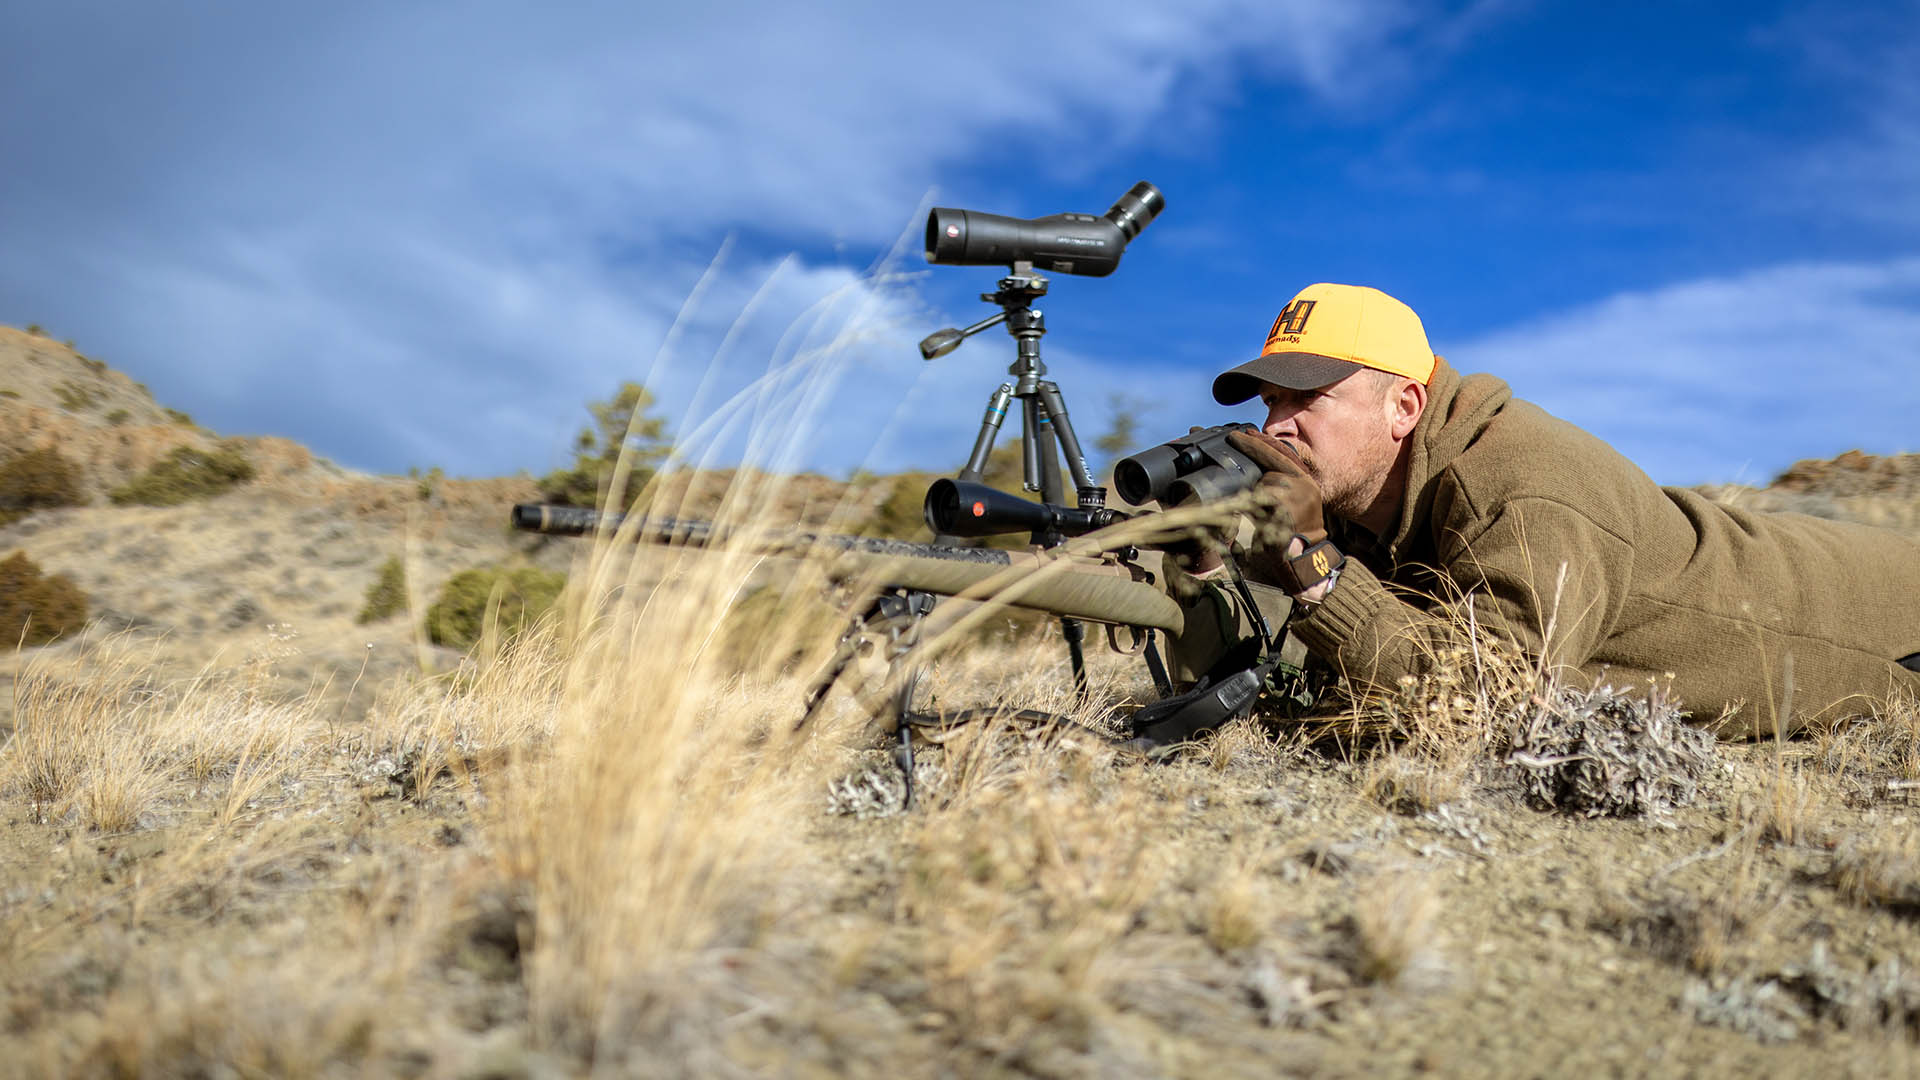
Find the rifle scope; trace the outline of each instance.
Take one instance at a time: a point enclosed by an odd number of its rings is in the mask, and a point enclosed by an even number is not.
[[[1132,506],[1155,500],[1165,506],[1179,505],[1191,498],[1209,502],[1250,488],[1261,476],[1261,467],[1231,446],[1226,435],[1233,430],[1257,431],[1255,424],[1240,422],[1201,429],[1123,459],[1115,463],[1113,477],[1117,494]]]
[[[956,265],[985,265],[1031,263],[1035,268],[1086,276],[1106,276],[1116,269],[1128,242],[1150,223],[1165,206],[1164,196],[1150,183],[1142,180],[1121,196],[1103,216],[1075,213],[1063,213],[1028,220],[954,208],[934,208],[926,224],[925,251],[929,263]]]
[[[923,507],[924,518],[937,535],[973,538],[1024,531],[1038,535],[1079,536],[1130,517],[1126,513],[1109,509],[1079,509],[1042,502],[1036,503],[979,483],[939,479],[928,488]]]

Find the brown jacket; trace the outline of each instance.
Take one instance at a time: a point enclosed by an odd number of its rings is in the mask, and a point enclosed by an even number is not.
[[[1873,700],[1920,691],[1920,676],[1895,662],[1920,650],[1920,544],[1887,530],[1784,513],[1757,513],[1713,502],[1697,492],[1660,486],[1604,442],[1512,395],[1505,382],[1483,373],[1462,377],[1442,361],[1430,382],[1428,404],[1412,438],[1406,495],[1396,533],[1377,539],[1354,527],[1335,535],[1352,557],[1324,604],[1293,623],[1303,642],[1363,685],[1390,690],[1403,675],[1422,673],[1438,650],[1458,640],[1459,631],[1430,613],[1448,593],[1472,593],[1476,620],[1515,638],[1528,652],[1626,688],[1672,672],[1674,689],[1695,720],[1708,723],[1731,711],[1728,733],[1769,734],[1781,705],[1790,655],[1792,686],[1790,729],[1866,710]]]

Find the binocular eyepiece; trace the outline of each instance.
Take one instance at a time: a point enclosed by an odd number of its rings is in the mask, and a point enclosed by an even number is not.
[[[954,208],[934,208],[926,221],[925,252],[929,263],[954,265],[1011,265],[1016,262],[1030,262],[1035,268],[1086,276],[1106,276],[1116,269],[1128,242],[1150,223],[1165,206],[1164,195],[1150,183],[1141,180],[1100,216],[1078,213],[1063,213],[1028,220]]]
[[[1165,506],[1174,506],[1195,498],[1205,503],[1249,489],[1263,472],[1259,465],[1232,447],[1226,435],[1233,430],[1257,431],[1255,424],[1239,422],[1198,430],[1118,461],[1114,467],[1113,480],[1118,495],[1132,506],[1155,500]]]

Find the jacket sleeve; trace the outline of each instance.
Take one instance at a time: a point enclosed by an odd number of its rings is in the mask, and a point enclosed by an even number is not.
[[[1444,528],[1439,538],[1440,570],[1456,591],[1453,596],[1417,597],[1384,583],[1358,560],[1350,560],[1326,600],[1292,625],[1307,648],[1333,663],[1360,691],[1392,692],[1403,677],[1426,675],[1453,647],[1467,644],[1468,610],[1481,630],[1514,640],[1531,657],[1557,667],[1580,667],[1591,661],[1616,619],[1631,570],[1632,548],[1624,539],[1556,500],[1535,497],[1509,502],[1481,529]]]

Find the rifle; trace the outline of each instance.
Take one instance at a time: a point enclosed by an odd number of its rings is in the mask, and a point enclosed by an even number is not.
[[[811,683],[799,727],[810,721],[856,656],[883,645],[896,687],[889,730],[911,804],[914,733],[948,729],[993,714],[993,709],[921,714],[910,705],[916,679],[910,672],[923,621],[939,596],[989,602],[1103,624],[1115,653],[1144,656],[1160,698],[1125,717],[1129,735],[1118,742],[1155,757],[1246,712],[1262,697],[1298,706],[1310,703],[1315,692],[1303,671],[1304,650],[1291,639],[1276,641],[1263,626],[1260,654],[1177,695],[1156,647],[1157,634],[1179,635],[1187,615],[1140,559],[1142,541],[1234,510],[1233,502],[1152,514],[1096,513],[1023,500],[980,485],[939,480],[929,490],[926,512],[930,522],[976,536],[1033,529],[1036,545],[1025,552],[839,534],[726,526],[703,521],[537,504],[514,505],[511,522],[516,529],[549,535],[602,536],[637,542],[701,548],[725,547],[766,557],[816,559],[830,582],[863,597],[826,666]],[[1018,710],[1012,718],[1058,724],[1075,722],[1033,710]]]

